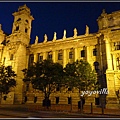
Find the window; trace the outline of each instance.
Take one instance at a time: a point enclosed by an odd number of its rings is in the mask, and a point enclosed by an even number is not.
[[[29,66],[33,65],[34,59],[34,55],[32,54],[30,54],[29,59]]]
[[[27,102],[27,96],[24,97],[24,102]]]
[[[56,87],[56,91],[60,91],[60,86],[59,85]]]
[[[25,29],[25,33],[27,33],[28,29],[26,27]]]
[[[58,60],[62,60],[62,55],[63,57],[62,53],[58,53]]]
[[[28,24],[28,20],[24,20],[27,22]]]
[[[52,53],[50,52],[48,52],[48,59],[52,59]]]
[[[73,51],[70,51],[69,54],[69,59],[72,59],[73,57]]]
[[[29,84],[26,84],[26,91],[30,90],[29,89]]]
[[[56,104],[60,103],[59,102],[59,97],[56,97]]]
[[[3,99],[6,100],[7,98],[7,96],[4,96]]]
[[[68,104],[71,104],[71,97],[68,97]]]
[[[95,49],[97,48],[93,49],[93,56],[97,56],[97,49]]]
[[[10,60],[13,60],[13,54],[10,55]]]
[[[68,91],[71,91],[73,89],[70,87],[69,86]]]
[[[120,50],[120,42],[114,42],[114,50]]]
[[[43,56],[41,55],[38,56],[38,60],[40,63],[43,59]]]
[[[99,105],[100,103],[99,98],[95,98],[95,105]]]
[[[117,61],[117,69],[120,70],[120,58],[118,57],[116,61]]]
[[[17,32],[19,30],[19,26],[17,26],[16,29]]]
[[[34,103],[38,102],[37,101],[37,96],[35,96],[34,99]]]
[[[22,19],[20,18],[16,21],[20,21]]]
[[[81,53],[81,57],[85,57],[85,50],[82,50]]]

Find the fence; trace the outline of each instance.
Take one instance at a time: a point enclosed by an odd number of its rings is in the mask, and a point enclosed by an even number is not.
[[[71,112],[73,113],[92,114],[103,114],[116,115],[120,115],[120,110],[118,109],[109,109],[98,107],[92,105],[92,103],[89,105],[84,105],[82,110],[80,109],[78,109],[78,105],[73,105],[59,104],[52,104],[49,108],[45,107],[42,107],[44,106],[38,104],[28,105],[27,106],[28,111],[49,111],[62,112],[67,113]]]

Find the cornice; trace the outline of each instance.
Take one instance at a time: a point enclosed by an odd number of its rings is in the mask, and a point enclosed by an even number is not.
[[[78,36],[75,38],[72,37],[68,38],[64,39],[66,40],[59,39],[54,42],[53,41],[49,41],[45,43],[32,44],[31,47],[33,49],[42,48],[46,47],[50,47],[59,45],[63,45],[61,46],[65,45],[70,44],[68,45],[73,44],[73,45],[77,43],[75,42],[79,42],[76,44],[83,42],[85,45],[87,42],[88,46],[90,45],[95,43],[94,39],[95,40],[97,40],[98,39],[96,35],[93,35],[91,34],[87,36],[86,35]],[[93,40],[93,43],[91,41]]]

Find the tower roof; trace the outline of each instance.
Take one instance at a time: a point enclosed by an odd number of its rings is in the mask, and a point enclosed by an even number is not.
[[[24,5],[19,7],[18,10],[18,12],[23,11],[27,11],[30,15],[30,10],[26,5],[25,3]]]

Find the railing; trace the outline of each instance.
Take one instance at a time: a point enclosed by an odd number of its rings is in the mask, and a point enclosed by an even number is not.
[[[57,104],[52,105],[54,104],[52,104],[49,108],[45,107],[43,107],[43,106],[39,104],[35,104],[31,105],[32,104],[28,105],[30,104],[27,105],[26,103],[27,109],[29,112],[40,111],[51,111],[60,112],[69,113],[67,112],[71,113],[70,112],[74,113],[87,114],[103,114],[116,115],[120,115],[120,110],[118,109],[110,109],[93,106],[92,103],[89,105],[84,105],[82,110],[80,109],[78,109],[78,105],[74,105],[70,106],[72,105],[60,104],[55,105]]]

